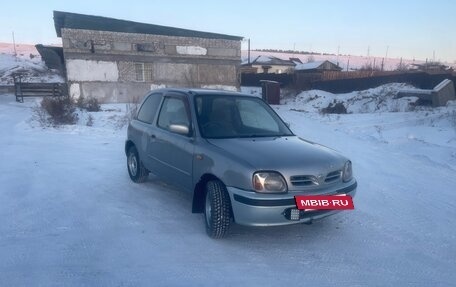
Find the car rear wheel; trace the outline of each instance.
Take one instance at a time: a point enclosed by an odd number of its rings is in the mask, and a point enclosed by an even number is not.
[[[129,175],[132,181],[139,183],[146,181],[147,177],[148,177],[149,171],[145,168],[140,159],[137,150],[135,146],[133,146],[129,148],[127,155],[127,167]]]
[[[205,207],[204,212],[205,222],[207,234],[212,238],[223,238],[228,232],[231,222],[231,205],[229,196],[226,188],[223,183],[217,180],[212,180],[214,181],[209,181],[206,185]]]

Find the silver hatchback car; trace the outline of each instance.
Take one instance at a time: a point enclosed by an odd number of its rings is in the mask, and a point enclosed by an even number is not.
[[[333,150],[315,143],[296,137],[274,110],[261,99],[239,93],[213,90],[183,89],[162,89],[153,91],[146,95],[136,116],[129,124],[125,150],[127,157],[127,166],[130,177],[134,182],[144,182],[150,171],[164,181],[193,194],[192,212],[197,213],[204,213],[206,229],[209,237],[220,238],[226,235],[232,222],[243,225],[258,226],[267,226],[306,223],[334,214],[338,210],[297,210],[294,195],[355,195],[357,183],[352,174],[351,162]]]

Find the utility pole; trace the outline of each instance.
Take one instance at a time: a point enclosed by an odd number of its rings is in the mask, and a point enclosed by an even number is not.
[[[384,65],[386,65],[386,62],[388,57],[389,45],[387,45],[386,50],[386,52],[384,60],[382,62],[382,72],[384,69]]]
[[[14,56],[17,57],[17,54],[15,40],[14,31],[12,31],[13,46],[14,50]]]
[[[338,45],[337,56],[337,60],[336,61],[338,66],[339,64],[339,59],[340,45]]]
[[[250,64],[250,37],[248,40],[248,64]]]

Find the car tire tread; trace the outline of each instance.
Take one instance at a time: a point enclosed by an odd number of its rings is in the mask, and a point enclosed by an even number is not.
[[[226,188],[223,183],[217,180],[213,180],[208,182],[206,186],[206,192],[210,192],[211,204],[211,224],[208,224],[206,219],[206,230],[208,235],[212,238],[222,238],[226,236],[228,232],[229,228],[231,224],[231,205],[229,196]]]
[[[144,166],[141,160],[140,159],[139,155],[135,146],[133,146],[129,148],[127,158],[129,157],[132,152],[136,158],[136,160],[138,164],[138,171],[136,175],[132,175],[127,163],[127,167],[131,180],[136,183],[142,183],[146,181],[148,177],[149,173],[149,172]]]

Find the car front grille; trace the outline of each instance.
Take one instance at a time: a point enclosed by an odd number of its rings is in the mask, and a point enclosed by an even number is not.
[[[325,179],[325,183],[328,183],[333,182],[337,180],[341,177],[341,171],[339,170],[337,171],[335,171],[328,173]]]
[[[308,186],[317,185],[319,184],[317,179],[315,176],[305,175],[298,175],[296,176],[291,176],[290,179],[291,183],[295,186]]]
[[[291,176],[290,179],[291,184],[295,186],[313,186],[332,183],[337,181],[341,178],[342,170],[338,170],[328,173],[326,176],[318,177],[311,175],[299,175]]]

